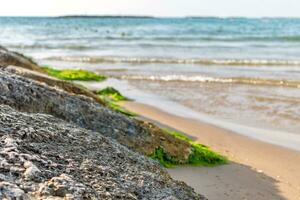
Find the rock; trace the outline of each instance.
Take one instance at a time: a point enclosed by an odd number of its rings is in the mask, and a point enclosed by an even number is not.
[[[10,51],[5,48],[0,46],[0,66],[5,67],[11,65],[19,66],[24,68],[36,71],[42,72],[42,69],[32,60],[19,53]]]
[[[40,184],[40,186],[37,192],[36,193],[37,196],[49,196],[66,197],[66,199],[80,199],[84,196],[86,191],[88,190],[84,184],[78,183],[72,179],[72,178],[65,174],[63,174],[58,177],[54,177],[44,183]]]
[[[206,199],[202,196],[197,194],[188,186],[184,183],[175,181],[165,172],[157,162],[143,156],[135,151],[148,155],[152,154],[157,148],[162,148],[171,156],[177,159],[181,163],[186,163],[192,148],[188,143],[170,136],[152,124],[139,121],[113,111],[106,107],[96,95],[82,87],[69,82],[59,80],[45,75],[39,66],[31,60],[20,54],[6,50],[0,46],[0,199],[8,200],[13,199],[21,200],[33,199],[46,200],[79,199],[168,199],[173,200]]]
[[[27,199],[27,197],[24,192],[23,190],[22,190],[15,184],[3,181],[1,182],[0,183],[0,199],[5,200],[12,200],[10,199],[22,200]]]
[[[84,129],[73,123],[68,123],[50,115],[21,112],[6,105],[0,105],[0,160],[2,164],[0,168],[0,177],[5,178],[5,181],[0,180],[0,199],[56,199],[130,199],[176,199],[180,200],[205,199],[196,193],[184,183],[175,181],[155,162],[119,144],[113,139],[104,136],[103,129],[98,129],[99,133]],[[1,93],[2,100],[10,101],[7,94],[2,96],[3,89]],[[18,76],[12,76],[18,81]],[[12,170],[17,167],[21,170]],[[32,91],[36,89],[33,84]],[[7,89],[12,87],[7,85]]]
[[[33,179],[37,178],[40,174],[40,170],[31,162],[28,161],[24,163],[24,166],[26,169],[24,173],[25,174],[23,174],[26,179]]]
[[[92,92],[80,85],[75,84],[71,82],[60,80],[56,78],[48,76],[48,75],[43,73],[26,69],[21,67],[15,66],[8,66],[3,69],[6,71],[34,80],[39,82],[44,83],[49,86],[58,88],[70,93],[74,94],[83,95],[91,98],[98,103],[105,105],[105,103],[96,95]]]
[[[141,122],[111,110],[106,107],[101,105],[90,98],[69,93],[29,79],[0,70],[0,103],[8,105],[18,110],[33,113],[40,113],[49,114],[66,121],[74,123],[83,128],[98,132],[115,139],[120,143],[130,148],[147,155],[152,154],[158,147],[162,147],[170,156],[174,157],[181,163],[185,163],[191,151],[190,146],[187,142],[177,139],[163,132],[155,126],[149,123]]]

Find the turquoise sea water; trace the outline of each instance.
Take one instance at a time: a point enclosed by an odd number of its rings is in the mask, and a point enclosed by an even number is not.
[[[294,141],[300,141],[300,19],[292,18],[264,18],[258,19],[236,18],[88,18],[9,18],[1,17],[0,22],[0,44],[12,50],[16,50],[32,57],[42,64],[63,68],[78,67],[101,71],[120,81],[124,81],[136,90],[146,91],[155,96],[160,96],[189,108],[201,114],[227,122],[268,130],[278,131],[295,135]]]
[[[62,55],[54,53],[58,50],[67,50],[70,55],[77,54],[79,50],[83,54],[93,51],[97,56],[93,61],[119,60],[115,57],[134,62],[134,59],[150,62],[155,59],[168,61],[185,60],[192,63],[197,61],[205,63],[213,63],[215,59],[219,64],[228,63],[235,64],[234,60],[239,64],[253,64],[258,63],[285,64],[290,62],[290,64],[300,65],[300,19],[273,19],[269,18],[257,19],[234,18],[123,18],[0,18],[0,43],[8,47],[22,49],[26,51],[37,51],[46,49],[54,55],[60,56]]]

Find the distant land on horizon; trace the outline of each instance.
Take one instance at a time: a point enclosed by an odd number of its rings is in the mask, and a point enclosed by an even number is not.
[[[158,19],[163,18],[161,19],[168,18],[176,18],[181,19],[179,18],[186,19],[300,19],[300,17],[257,17],[237,16],[158,16],[144,15],[146,16],[140,15],[86,15],[82,14],[84,15],[71,15],[51,16],[1,16],[0,14],[0,18],[4,17],[11,18],[9,17],[14,18],[14,17],[19,18],[23,18],[21,17],[28,18],[85,18],[89,19],[98,18],[122,18],[127,19],[125,18],[132,19],[139,19],[137,18],[144,19]]]
[[[154,16],[144,16],[140,15],[142,16],[136,15],[64,15],[62,16],[58,16],[55,18],[157,18]]]
[[[156,18],[178,18],[197,19],[202,19],[200,18],[207,19],[231,19],[229,18],[236,19],[300,19],[300,17],[257,17],[237,16],[160,16],[142,15],[65,15],[61,16],[56,16],[56,18],[147,18],[151,19]]]

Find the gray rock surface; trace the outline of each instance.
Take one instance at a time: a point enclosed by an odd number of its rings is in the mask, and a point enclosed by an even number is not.
[[[0,200],[10,200],[45,199],[49,200],[72,199],[155,199],[175,200],[206,199],[196,193],[184,183],[175,181],[154,161],[143,156],[135,151],[148,155],[158,147],[163,147],[168,153],[184,163],[190,152],[190,145],[182,141],[165,134],[154,125],[132,119],[108,109],[93,93],[71,83],[59,80],[46,76],[38,65],[30,59],[18,53],[9,51],[0,46]]]
[[[80,85],[68,81],[60,80],[54,77],[51,77],[46,74],[39,72],[31,70],[26,69],[22,67],[15,66],[9,65],[11,66],[3,67],[3,70],[19,75],[23,77],[38,81],[39,82],[47,84],[48,86],[55,87],[59,88],[66,91],[67,92],[75,94],[83,95],[91,98],[98,103],[105,105],[105,104],[102,99],[101,99],[96,95],[92,92]]]
[[[28,69],[38,71],[42,71],[40,67],[32,60],[19,53],[10,51],[5,48],[1,46],[0,47],[0,66],[5,67],[11,65],[19,66]]]
[[[147,158],[126,148],[110,138],[104,137],[106,128],[100,127],[98,131],[102,134],[81,128],[73,123],[68,123],[49,115],[20,112],[6,105],[0,105],[0,199],[79,199],[176,199],[185,200],[194,199],[204,199],[203,197],[194,193],[192,189],[183,183],[174,181],[159,165]],[[1,72],[0,86],[2,103],[13,104],[8,94],[14,95],[18,99],[18,95],[23,95],[23,102],[27,103],[29,107],[37,103],[31,96],[37,98],[40,94],[36,91],[42,90],[46,98],[51,98],[51,94],[29,81]],[[20,84],[20,88],[14,93],[10,91],[15,87],[5,80],[15,79],[15,84]],[[22,92],[28,90],[32,90],[31,95],[26,95]],[[73,104],[67,106],[70,110],[74,109]],[[25,110],[24,105],[20,104],[20,110]],[[57,97],[64,99],[68,97],[62,95]],[[84,123],[84,119],[78,119],[79,123]],[[88,105],[92,102],[84,98]],[[95,106],[94,109],[105,109]],[[116,120],[120,117],[113,113],[112,116],[116,115]],[[38,111],[38,106],[33,110]]]
[[[83,128],[99,132],[106,136],[112,137],[122,144],[144,154],[149,155],[154,152],[157,147],[163,147],[168,153],[184,163],[188,158],[190,151],[190,145],[186,142],[170,136],[155,128],[151,131],[151,126],[130,118],[126,116],[113,111],[101,105],[90,98],[84,96],[71,94],[53,87],[19,76],[0,70],[0,103],[8,105],[18,110],[34,113],[41,113],[50,114],[65,121],[74,123]],[[159,139],[164,137],[164,140]]]
[[[118,139],[124,137],[128,138],[131,137],[139,137],[140,133],[138,124],[134,120],[124,116],[96,103],[91,99],[84,96],[70,94],[66,92],[29,79],[6,72],[0,70],[0,103],[8,105],[19,110],[34,113],[41,113],[50,114],[58,118],[60,118],[69,122],[73,122],[81,127],[100,132],[108,136]]]

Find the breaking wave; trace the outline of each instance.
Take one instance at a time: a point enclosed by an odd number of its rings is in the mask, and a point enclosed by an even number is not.
[[[300,66],[300,60],[281,60],[271,59],[267,60],[261,59],[188,59],[166,58],[161,58],[139,57],[135,58],[135,57],[81,57],[61,57],[55,56],[47,58],[48,60],[69,61],[75,62],[98,63],[117,63],[140,64],[185,64],[208,65],[216,65],[251,66]]]
[[[278,86],[289,87],[295,87],[300,88],[300,81],[283,80],[269,79],[250,78],[240,77],[223,78],[219,78],[204,76],[199,76],[177,75],[172,75],[156,76],[130,75],[127,75],[119,77],[123,79],[134,80],[139,80],[160,81],[174,81],[195,82],[216,83],[241,84],[262,85]]]

